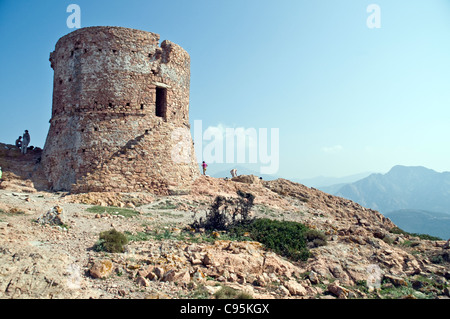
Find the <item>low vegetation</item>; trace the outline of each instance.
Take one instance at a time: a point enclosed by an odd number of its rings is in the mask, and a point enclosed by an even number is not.
[[[430,261],[435,264],[439,264],[450,263],[450,252],[444,251],[430,256]]]
[[[437,241],[442,240],[441,238],[434,236],[433,236],[426,234],[410,233],[403,230],[398,227],[395,227],[390,230],[391,233],[396,234],[409,235],[407,236],[417,237],[424,240],[430,240]]]
[[[222,196],[218,196],[216,197],[207,214],[205,219],[201,218],[197,221],[196,219],[191,225],[192,228],[198,230],[202,228],[208,231],[227,231],[235,227],[248,225],[254,220],[250,216],[250,212],[252,208],[254,200],[254,195],[240,191],[237,191],[238,198],[229,198]]]
[[[128,243],[128,238],[122,233],[112,228],[110,231],[100,232],[99,239],[94,246],[94,251],[103,251],[111,253],[122,253],[126,250],[124,246]]]
[[[242,291],[237,290],[231,287],[225,286],[224,286],[213,295],[217,299],[252,299],[251,295]]]
[[[164,201],[166,202],[160,202],[156,205],[152,207],[155,209],[166,210],[175,209],[179,206],[173,203],[169,200]]]
[[[308,259],[310,255],[309,248],[317,247],[322,245],[326,245],[326,239],[324,234],[319,231],[311,229],[300,223],[289,221],[281,221],[264,218],[255,219],[250,217],[250,212],[253,205],[254,197],[252,194],[238,191],[238,199],[226,198],[222,196],[217,196],[210,210],[207,214],[205,219],[197,220],[190,226],[197,230],[202,228],[209,232],[218,231],[225,231],[235,238],[241,238],[246,237],[259,242],[276,253],[295,261],[304,261]]]
[[[289,258],[293,260],[307,260],[309,256],[309,251],[307,245],[307,240],[305,235],[308,229],[307,227],[299,223],[286,221],[281,221],[266,219],[257,219],[245,229],[249,232],[251,238],[261,243],[268,248],[281,255]]]
[[[131,209],[115,207],[113,206],[93,206],[88,208],[87,207],[86,211],[97,214],[105,214],[116,215],[120,215],[126,218],[129,218],[140,214],[136,211]]]

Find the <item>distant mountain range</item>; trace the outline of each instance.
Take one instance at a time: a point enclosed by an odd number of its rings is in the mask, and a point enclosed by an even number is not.
[[[367,177],[352,183],[345,184],[338,187],[324,187],[320,189],[331,194],[352,200],[365,207],[377,210],[389,218],[401,228],[409,232],[424,233],[440,237],[444,239],[450,238],[450,172],[439,172],[420,166],[406,166],[396,165],[387,174],[372,174]]]
[[[397,165],[393,167],[387,174],[373,174],[361,180],[342,186],[334,195],[350,199],[366,207],[372,208],[384,213],[397,210],[406,209],[418,209],[430,211],[445,212],[450,212],[450,172],[439,173],[433,170],[421,166],[411,167]]]
[[[357,174],[341,177],[332,177],[320,176],[312,178],[304,179],[292,179],[292,181],[300,183],[306,186],[311,187],[317,188],[322,190],[322,188],[332,189],[336,189],[336,191],[341,187],[346,184],[354,182],[369,176],[373,172],[368,172],[364,173]]]
[[[327,193],[352,200],[365,207],[374,209],[391,219],[394,223],[407,232],[427,234],[446,239],[450,238],[450,172],[441,173],[421,166],[408,166],[396,165],[386,174],[368,172],[339,178],[322,176],[308,179],[290,179],[291,181],[319,189]],[[248,164],[244,165],[226,164],[211,164],[207,170],[207,175],[218,178],[231,178],[230,170],[236,167],[238,175],[253,175],[261,177],[265,180],[273,180],[282,176],[260,174],[258,165]]]

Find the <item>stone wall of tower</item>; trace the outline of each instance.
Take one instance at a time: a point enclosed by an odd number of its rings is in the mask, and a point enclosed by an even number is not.
[[[145,31],[116,27],[90,27],[77,30],[61,38],[50,56],[51,66],[54,71],[52,118],[42,158],[42,166],[53,190],[62,190],[74,192],[105,191],[131,192],[145,190],[161,193],[187,188],[199,174],[190,132],[189,115],[190,58],[187,52],[179,46],[167,40],[159,44],[159,35]],[[176,156],[179,152],[184,152],[184,156]]]

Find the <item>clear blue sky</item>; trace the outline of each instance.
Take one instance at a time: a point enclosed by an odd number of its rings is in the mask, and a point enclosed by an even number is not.
[[[442,0],[222,0],[106,1],[62,0],[44,1],[0,0],[0,34],[1,40],[0,61],[0,88],[2,119],[0,127],[0,142],[13,144],[26,128],[31,132],[32,145],[43,147],[48,130],[51,113],[53,74],[48,58],[60,37],[75,30],[67,27],[67,6],[73,2],[81,7],[81,27],[103,25],[127,27],[153,32],[182,46],[191,55],[191,84],[190,121],[201,120],[204,131],[207,127],[234,128],[279,128],[279,168],[277,175],[287,178],[308,178],[321,175],[338,177],[367,171],[385,172],[395,165],[420,165],[440,171],[450,171],[450,0]],[[381,28],[368,28],[366,21],[370,14],[365,9],[374,2],[381,10]]]

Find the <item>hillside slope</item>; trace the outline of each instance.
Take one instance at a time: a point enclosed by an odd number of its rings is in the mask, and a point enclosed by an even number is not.
[[[237,291],[245,292],[253,298],[303,299],[308,298],[448,298],[450,273],[449,242],[425,240],[397,231],[393,222],[375,210],[365,208],[349,200],[327,194],[315,189],[283,179],[264,181],[255,176],[241,176],[228,180],[202,176],[193,183],[189,195],[165,196],[147,193],[93,193],[77,194],[55,193],[34,189],[32,181],[9,172],[7,168],[14,159],[3,156],[1,160],[6,164],[6,180],[0,189],[0,274],[0,298],[95,298],[102,299],[125,298],[212,298],[221,286],[227,286]],[[267,249],[260,242],[232,240],[226,233],[193,233],[189,226],[196,217],[204,217],[216,195],[235,197],[238,190],[255,194],[255,204],[252,211],[255,217],[299,222],[324,234],[328,244],[310,248],[311,256],[307,261],[292,261]],[[128,235],[129,242],[124,253],[108,253],[94,249],[101,233],[111,228]],[[65,224],[61,226],[35,222],[56,206]],[[27,165],[23,160],[22,165],[33,167],[37,164],[30,159]]]

